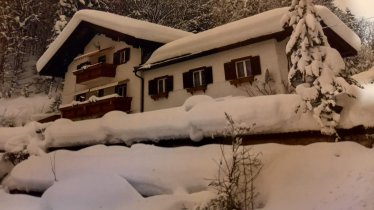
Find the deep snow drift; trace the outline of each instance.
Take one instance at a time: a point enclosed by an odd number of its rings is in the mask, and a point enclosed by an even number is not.
[[[18,148],[29,145],[27,139],[33,139],[34,145],[41,148],[78,146],[122,142],[128,144],[144,141],[156,141],[172,139],[190,138],[195,141],[199,141],[205,137],[221,136],[226,126],[225,112],[229,114],[238,125],[251,128],[250,134],[282,133],[302,131],[318,131],[320,127],[311,113],[307,111],[304,103],[298,95],[290,94],[286,95],[279,95],[252,97],[229,97],[213,99],[205,95],[200,95],[189,97],[183,106],[160,110],[141,113],[129,114],[116,111],[108,113],[101,118],[74,122],[66,119],[61,119],[49,124],[33,124],[23,127],[0,129],[0,149],[6,149],[6,145],[10,145],[10,149]],[[344,106],[338,128],[350,128],[360,125],[370,128],[374,126],[374,84],[369,84],[363,89],[355,88],[357,98],[351,98],[344,95],[338,96],[338,104]],[[35,132],[47,127],[43,135],[36,135]],[[29,152],[38,154],[37,148],[33,146]]]
[[[94,146],[76,152],[60,151],[31,158],[16,166],[3,184],[11,189],[30,190],[46,190],[41,199],[21,197],[17,203],[11,202],[17,195],[0,194],[0,198],[8,202],[0,202],[0,209],[16,209],[21,205],[40,203],[40,207],[31,209],[67,209],[66,204],[71,209],[99,209],[101,205],[104,209],[170,210],[196,207],[214,197],[214,190],[208,186],[211,181],[217,174],[218,164],[220,157],[220,149],[218,145],[210,145],[197,148],[190,147],[170,148],[161,148],[153,146],[137,144],[129,148],[114,146]],[[374,189],[371,185],[374,181],[374,161],[369,161],[374,158],[373,150],[351,142],[343,143],[318,143],[307,146],[287,146],[275,144],[256,145],[251,148],[253,153],[262,152],[261,158],[264,166],[255,184],[260,195],[257,202],[262,207],[258,209],[275,210],[343,209],[368,210],[374,209]],[[57,182],[56,183],[50,166],[55,156],[55,161]],[[229,151],[231,146],[226,146],[224,151]]]

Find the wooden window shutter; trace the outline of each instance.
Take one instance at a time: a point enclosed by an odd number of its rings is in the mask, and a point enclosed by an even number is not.
[[[125,55],[125,63],[127,63],[130,59],[130,48],[125,48],[125,53],[124,51]]]
[[[166,89],[165,89],[168,93],[168,91],[172,91],[173,89],[173,76],[167,76],[165,83],[166,83]]]
[[[119,52],[120,51],[118,51],[114,53],[113,58],[113,64],[118,65],[120,63]]]
[[[183,73],[183,85],[184,89],[188,88],[192,88],[193,87],[193,83],[192,72],[190,71]]]
[[[152,80],[148,81],[148,94],[151,95],[156,95],[157,93],[157,80],[153,79],[155,80]]]
[[[205,75],[205,84],[209,84],[213,83],[213,77],[212,68],[211,66],[209,67],[205,67],[204,73]]]
[[[256,57],[251,57],[251,68],[253,76],[258,75],[262,74],[261,73],[261,68],[260,57],[258,56],[254,56]]]
[[[224,63],[225,79],[226,80],[232,80],[237,79],[237,77],[235,67],[235,63],[233,62],[227,62],[229,63]]]

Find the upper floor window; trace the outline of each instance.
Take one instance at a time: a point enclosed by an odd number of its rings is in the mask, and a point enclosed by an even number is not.
[[[148,84],[148,91],[150,96],[155,100],[165,97],[166,98],[168,97],[168,93],[173,90],[173,76],[162,76],[164,77],[159,77],[149,81]]]
[[[98,89],[98,97],[103,97],[104,95],[104,89],[100,89],[99,91]]]
[[[127,85],[126,84],[123,84],[115,86],[115,93],[122,97],[126,97],[127,87]]]
[[[229,62],[224,64],[225,75],[225,79],[230,81],[230,83],[236,86],[242,83],[249,82],[249,83],[253,82],[254,78],[254,76],[262,74],[261,73],[261,68],[260,57],[258,56],[250,56],[248,57],[247,57],[235,59]]]
[[[183,86],[185,90],[186,88],[188,92],[192,93],[201,90],[205,92],[207,85],[213,82],[212,67],[198,67],[200,68],[193,69],[187,72],[183,73]]]
[[[113,63],[117,65],[123,64],[128,62],[130,59],[130,48],[126,48],[122,49],[114,53],[113,59]]]

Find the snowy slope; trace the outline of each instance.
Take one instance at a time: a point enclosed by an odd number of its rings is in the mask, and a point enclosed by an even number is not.
[[[0,209],[15,209],[21,205],[39,203],[43,205],[38,209],[66,209],[67,204],[70,209],[89,210],[103,208],[109,210],[126,209],[149,210],[170,210],[188,208],[192,209],[202,203],[206,202],[214,196],[215,191],[207,185],[217,174],[217,163],[220,159],[220,149],[218,145],[210,145],[197,148],[190,147],[170,148],[160,148],[148,145],[142,145],[138,144],[130,148],[118,147],[95,146],[75,152],[61,151],[31,158],[17,165],[3,184],[11,189],[32,190],[47,190],[40,199],[32,199],[20,198],[18,203],[11,201],[16,199],[16,195],[0,194]],[[346,210],[350,209],[361,210],[374,210],[374,189],[372,185],[374,178],[373,150],[351,142],[344,143],[319,143],[306,146],[289,146],[273,144],[257,145],[252,147],[252,153],[262,152],[261,159],[264,166],[256,182],[256,189],[260,194],[256,204],[261,204],[259,209],[274,210],[292,210],[333,209]],[[55,182],[51,169],[51,162],[55,156],[57,182]],[[231,146],[225,146],[225,152],[229,151]]]
[[[35,136],[35,131],[46,126],[45,138],[40,139],[42,147],[62,147],[91,145],[105,143],[122,143],[130,144],[143,141],[154,141],[190,138],[195,141],[200,141],[205,137],[222,136],[226,126],[225,113],[229,114],[239,126],[251,128],[248,134],[258,134],[281,133],[304,131],[319,131],[320,127],[310,112],[306,111],[304,104],[298,95],[288,94],[290,95],[279,95],[252,97],[229,97],[213,99],[206,95],[189,97],[183,106],[179,107],[141,113],[128,114],[116,111],[108,113],[101,118],[74,122],[66,119],[61,119],[47,125],[34,124],[26,127],[0,129],[0,149],[4,150],[4,147],[8,141],[16,141]],[[368,128],[374,127],[374,85],[365,85],[365,89],[355,88],[357,98],[351,98],[343,95],[338,97],[338,104],[344,106],[338,128],[348,129],[357,126],[362,125]],[[11,138],[15,133],[17,138]]]

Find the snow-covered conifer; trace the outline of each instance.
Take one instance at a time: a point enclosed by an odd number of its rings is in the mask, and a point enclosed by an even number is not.
[[[353,95],[351,87],[342,76],[345,69],[345,64],[338,51],[330,47],[322,27],[320,23],[321,19],[317,12],[312,0],[293,0],[289,13],[286,14],[282,20],[285,28],[292,27],[293,31],[286,47],[286,53],[290,56],[291,66],[289,73],[289,81],[292,86],[296,88],[296,92],[303,98],[309,110],[313,111],[314,117],[320,123],[322,134],[332,135],[336,134],[336,128],[339,122],[340,117],[340,113],[342,109],[336,102],[336,95],[343,93]]]

